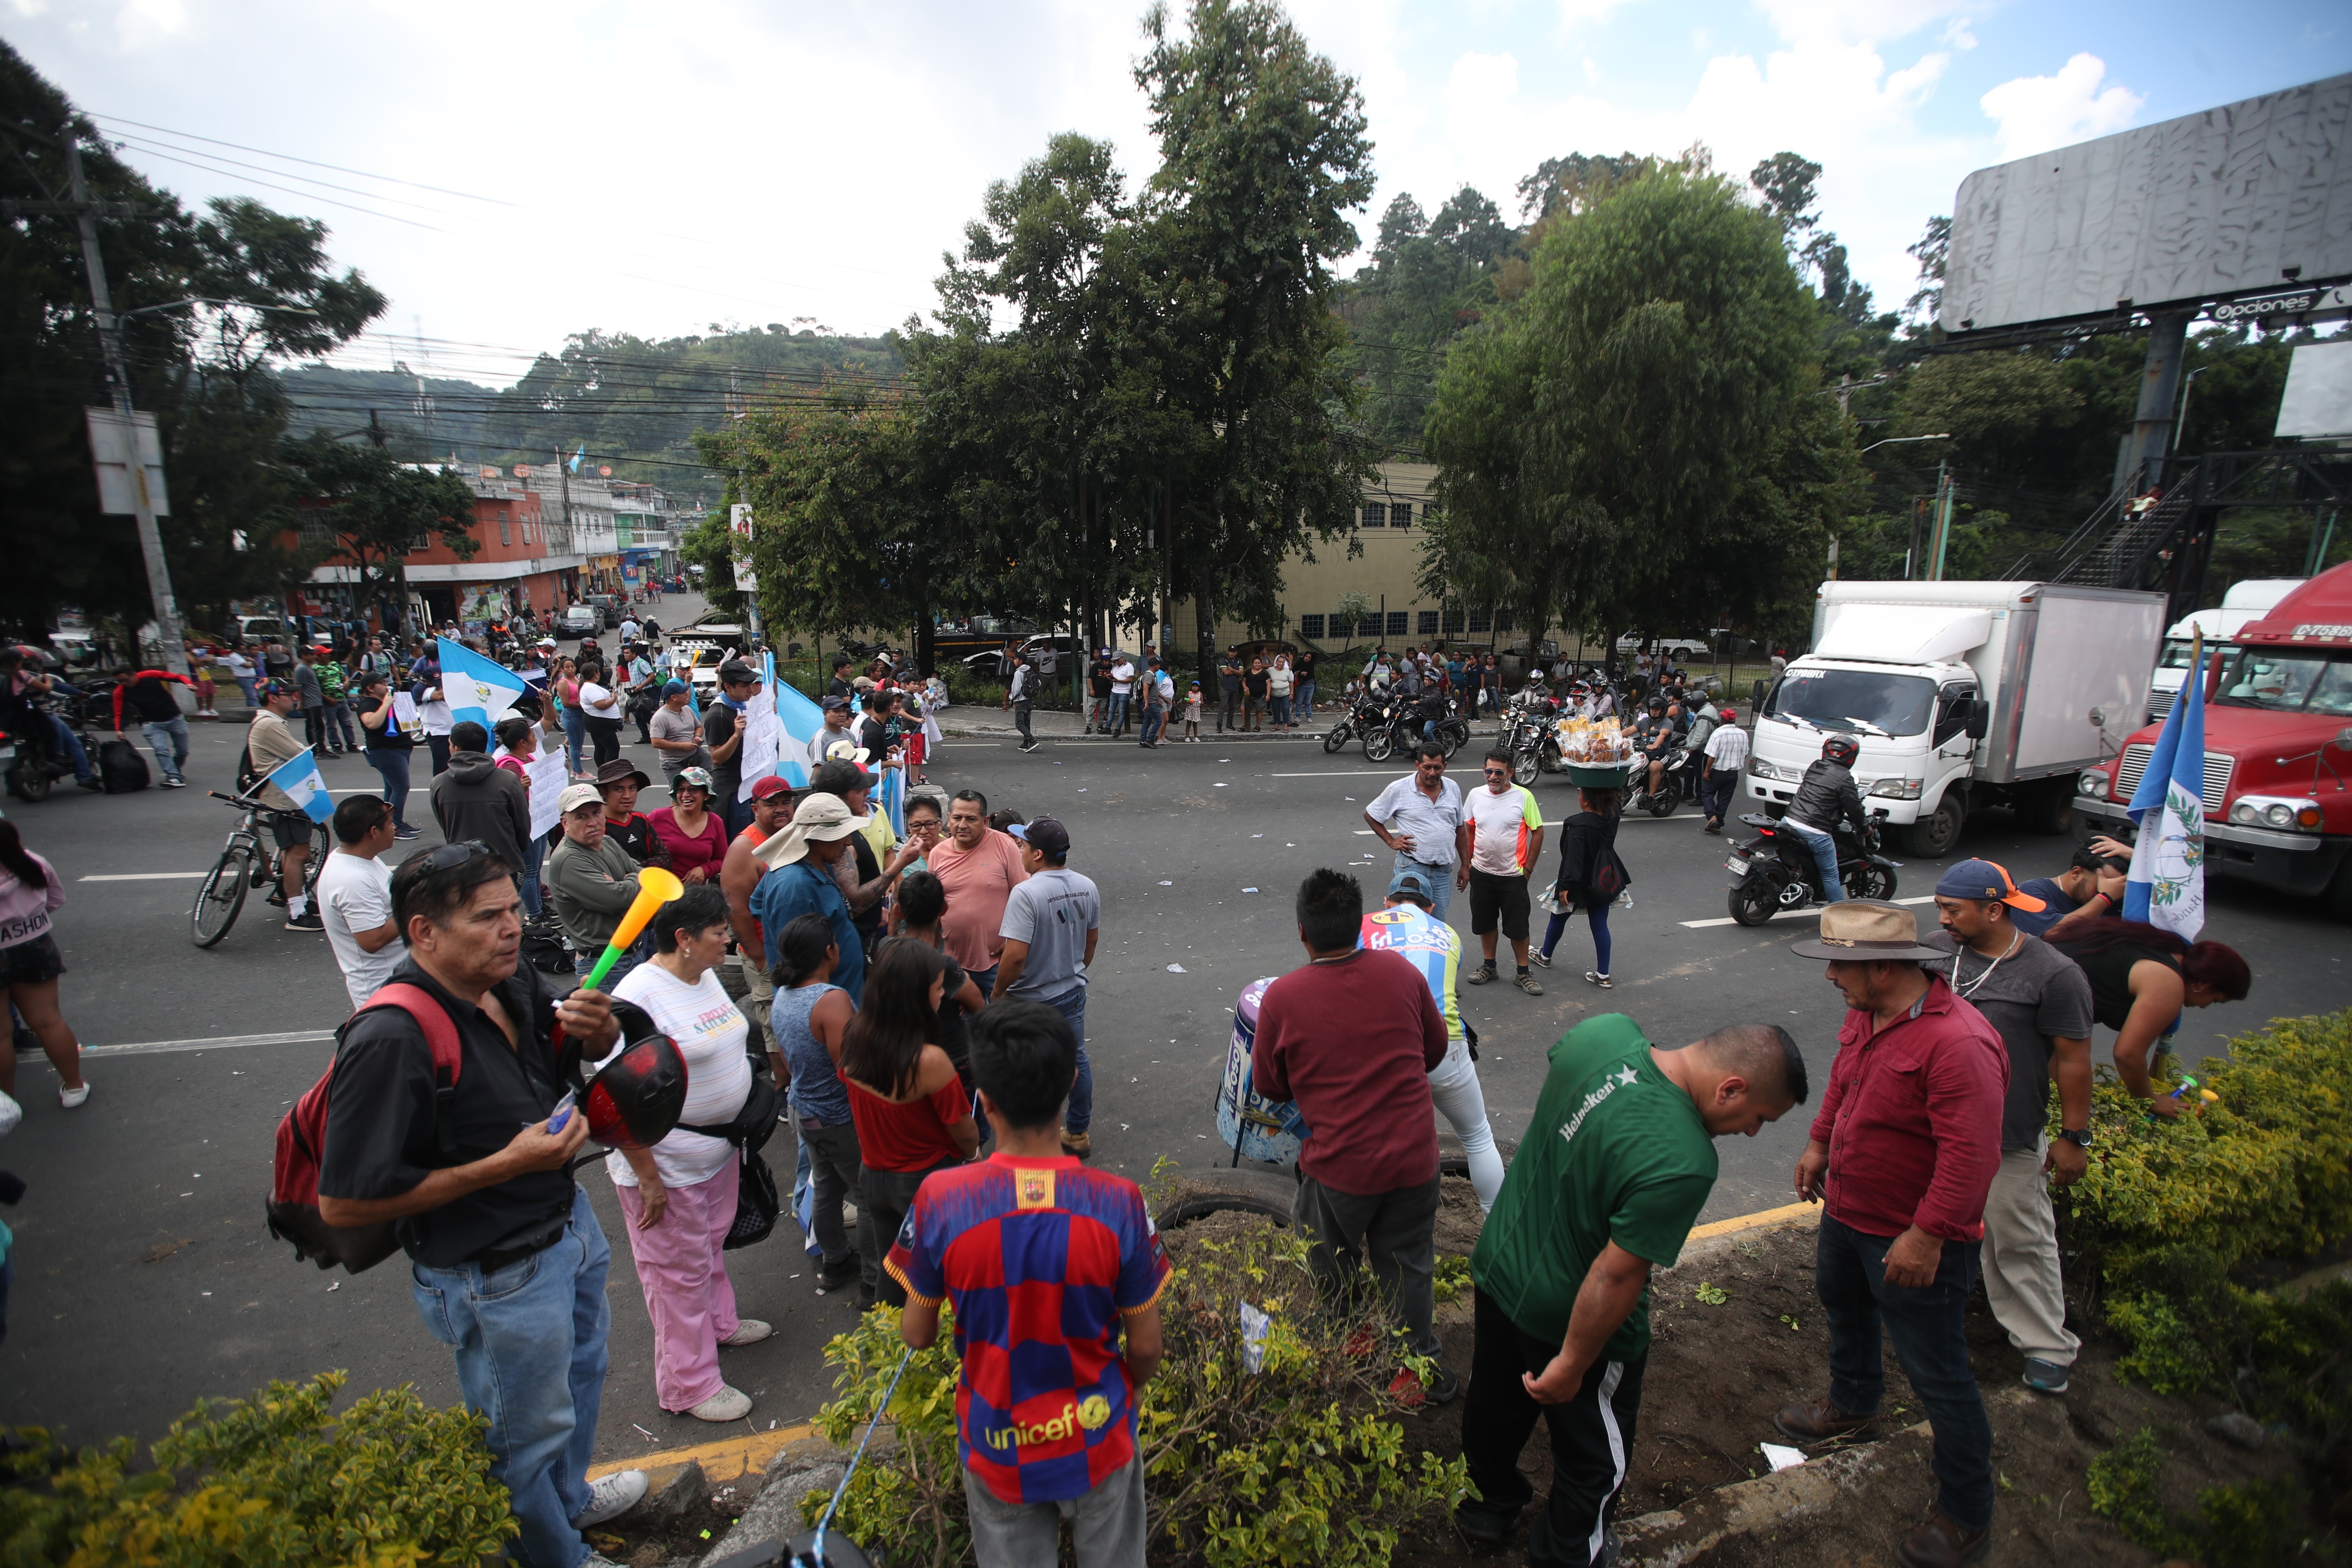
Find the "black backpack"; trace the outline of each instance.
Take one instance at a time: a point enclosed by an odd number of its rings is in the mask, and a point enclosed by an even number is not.
[[[110,795],[133,792],[148,787],[151,780],[148,764],[136,747],[124,739],[110,738],[100,745],[97,762],[103,792]]]

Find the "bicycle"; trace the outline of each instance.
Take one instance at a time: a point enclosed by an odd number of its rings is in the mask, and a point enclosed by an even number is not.
[[[211,949],[226,938],[240,913],[249,889],[273,885],[280,876],[280,859],[274,847],[259,831],[257,824],[262,816],[296,816],[310,828],[310,858],[304,869],[303,894],[313,895],[320,872],[333,847],[326,826],[302,813],[278,811],[252,797],[207,792],[210,796],[242,808],[245,815],[229,834],[219,858],[200,885],[191,913],[194,942],[201,949]]]

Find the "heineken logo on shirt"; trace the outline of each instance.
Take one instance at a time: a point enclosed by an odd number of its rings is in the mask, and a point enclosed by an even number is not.
[[[1637,1080],[1637,1075],[1633,1068],[1628,1067],[1605,1077],[1601,1085],[1586,1096],[1572,1117],[1560,1128],[1560,1135],[1565,1142],[1570,1142],[1591,1112],[1607,1100],[1621,1087],[1632,1087]]]

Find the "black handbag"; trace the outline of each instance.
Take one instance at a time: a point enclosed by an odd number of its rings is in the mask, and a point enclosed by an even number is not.
[[[722,1244],[722,1250],[739,1249],[764,1240],[774,1227],[782,1208],[774,1175],[762,1157],[751,1147],[743,1147],[739,1155],[739,1206],[731,1226]]]

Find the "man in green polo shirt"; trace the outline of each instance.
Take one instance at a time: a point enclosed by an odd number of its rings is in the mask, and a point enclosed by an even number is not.
[[[1464,1412],[1463,1451],[1481,1500],[1461,1504],[1456,1521],[1473,1542],[1501,1544],[1533,1493],[1517,1461],[1539,1415],[1549,1423],[1554,1477],[1550,1496],[1529,1531],[1528,1562],[1537,1568],[1588,1568],[1615,1560],[1612,1517],[1631,1453],[1650,1334],[1646,1291],[1652,1268],[1673,1265],[1718,1174],[1713,1138],[1753,1134],[1807,1098],[1806,1068],[1792,1038],[1776,1025],[1734,1025],[1675,1051],[1652,1047],[1629,1016],[1609,1014],[1585,1021],[1551,1048],[1547,1083],[1471,1261],[1476,1297],[1474,1360]]]

